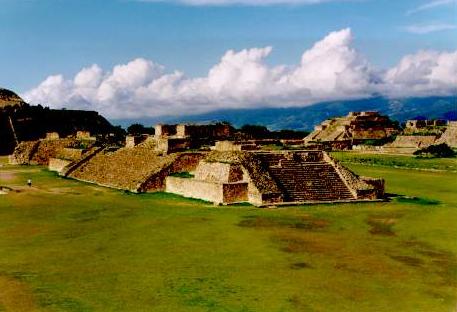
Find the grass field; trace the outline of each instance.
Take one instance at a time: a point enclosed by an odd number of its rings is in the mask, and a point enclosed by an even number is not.
[[[206,203],[164,194],[133,195],[61,178],[39,167],[0,167],[0,185],[12,187],[14,191],[0,197],[0,311],[416,311],[455,311],[457,300],[457,174],[450,172],[429,172],[350,164],[351,168],[360,174],[386,178],[387,192],[404,195],[383,203],[327,205],[273,209],[259,209],[248,206],[215,207]],[[24,186],[28,177],[34,181],[32,189]]]
[[[351,163],[375,166],[392,167],[397,168],[410,169],[429,170],[450,171],[457,172],[457,157],[449,158],[425,158],[406,155],[373,154],[373,153],[343,152],[331,152],[332,156],[344,163]]]

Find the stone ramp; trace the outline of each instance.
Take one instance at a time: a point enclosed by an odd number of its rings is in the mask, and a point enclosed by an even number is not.
[[[145,181],[149,176],[159,171],[165,166],[173,162],[176,155],[161,156],[156,152],[150,149],[144,148],[122,148],[116,151],[111,151],[106,150],[96,155],[69,174],[69,177],[84,181],[98,184],[104,186],[132,191],[136,192],[139,185]]]
[[[75,179],[108,187],[136,192],[156,191],[164,188],[164,181],[166,176],[174,172],[187,171],[194,165],[195,167],[201,157],[196,156],[197,160],[192,159],[194,154],[190,153],[178,153],[167,155],[163,155],[149,148],[141,147],[135,147],[133,148],[123,148],[113,151],[106,149],[93,156],[77,168],[73,168],[71,173],[67,176]]]

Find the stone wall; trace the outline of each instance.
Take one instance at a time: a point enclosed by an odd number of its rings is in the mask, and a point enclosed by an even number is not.
[[[50,140],[41,140],[36,150],[31,159],[31,163],[35,163],[41,165],[48,165],[50,158],[56,158],[59,153],[63,151],[64,148],[79,145],[79,141],[75,139],[66,138],[68,139]]]
[[[192,179],[173,177],[170,176],[166,178],[166,192],[180,195],[185,197],[192,198],[200,199],[218,204],[224,202],[223,189],[222,184],[198,180]]]
[[[166,177],[166,192],[180,195],[186,197],[200,199],[218,204],[227,204],[241,202],[246,202],[248,199],[248,183],[219,183],[193,179],[173,177]]]
[[[81,139],[91,139],[91,135],[90,131],[77,131],[76,136],[76,138]]]
[[[200,180],[210,181],[217,182],[238,182],[243,180],[243,171],[241,165],[236,164],[222,163],[211,162],[201,161],[197,167],[195,173],[195,179]]]
[[[239,143],[231,141],[217,141],[214,146],[214,150],[219,151],[241,151],[256,150],[259,148],[258,147],[255,143],[251,143],[247,142]]]
[[[58,151],[57,156],[57,158],[74,161],[79,160],[82,156],[86,150],[77,148],[70,148],[66,147]]]
[[[46,139],[49,140],[56,140],[60,138],[59,134],[56,132],[48,132],[50,133],[46,133]]]
[[[31,164],[48,165],[50,158],[56,158],[66,147],[70,147],[79,145],[79,141],[73,139],[67,138],[65,139],[47,140],[43,140],[23,142],[18,145],[15,149],[11,157],[10,156],[10,161],[15,164]]]
[[[15,149],[12,155],[10,155],[9,160],[10,164],[19,165],[23,165],[30,164],[30,161],[37,149],[39,144],[40,144],[40,141],[26,141],[18,144]]]
[[[127,135],[125,141],[125,147],[130,148],[132,148],[146,141],[150,136],[148,135]]]
[[[48,168],[50,171],[54,171],[59,173],[60,174],[66,167],[72,163],[72,161],[56,158],[50,158]]]
[[[395,141],[389,144],[384,145],[382,148],[382,152],[388,153],[405,154],[413,154],[416,150],[427,147],[434,144],[438,137],[434,135],[425,136],[419,135],[402,135],[396,137]]]
[[[160,137],[156,137],[156,144],[155,149],[159,152],[167,153],[171,153],[180,151],[184,151],[190,147],[190,141],[186,138],[174,138]]]
[[[173,125],[157,124],[155,127],[155,136],[158,137],[164,137],[176,135],[177,131],[177,125]]]
[[[191,172],[195,170],[200,161],[206,156],[205,153],[187,153],[183,153],[177,154],[173,161],[169,164],[167,166],[163,166],[161,170],[151,175],[140,184],[136,189],[140,192],[150,192],[161,191],[165,189],[165,181],[166,177],[174,173],[187,172]]]
[[[439,144],[444,143],[448,145],[453,148],[457,148],[457,122],[455,121],[450,121],[445,131],[441,136],[436,142],[435,144]]]
[[[245,183],[226,183],[222,184],[223,190],[223,203],[234,203],[247,202],[248,200],[248,183],[244,182]]]

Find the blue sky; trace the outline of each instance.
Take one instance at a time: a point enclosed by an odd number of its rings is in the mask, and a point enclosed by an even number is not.
[[[303,51],[328,32],[351,26],[356,40],[355,45],[375,65],[382,67],[393,65],[404,55],[422,49],[452,50],[457,48],[457,29],[421,34],[410,33],[404,30],[406,26],[434,23],[457,24],[457,10],[452,5],[434,8],[407,15],[408,11],[427,3],[423,0],[376,0],[333,2],[312,5],[230,6],[195,6],[164,2],[156,3],[116,0],[0,0],[0,37],[2,41],[0,48],[0,85],[24,92],[51,74],[60,73],[67,75],[74,74],[84,66],[96,63],[103,67],[110,67],[137,57],[152,59],[171,70],[180,69],[190,76],[204,75],[226,50],[272,45],[275,49],[267,61],[273,64],[291,64],[297,61]]]
[[[240,51],[244,49],[270,47],[274,50],[260,61],[272,67],[281,65],[292,66],[300,62],[302,54],[331,32],[350,27],[353,40],[351,46],[368,59],[372,67],[385,70],[394,66],[405,56],[421,50],[452,51],[457,50],[457,2],[450,0],[358,0],[350,1],[314,0],[315,4],[308,4],[309,0],[267,0],[282,4],[259,5],[259,0],[205,0],[213,3],[201,4],[201,0],[165,0],[161,1],[109,0],[0,0],[0,86],[10,88],[23,94],[36,87],[50,75],[58,74],[70,80],[85,67],[96,64],[108,75],[114,66],[140,58],[162,65],[169,74],[178,69],[189,78],[206,76],[228,50]],[[86,96],[83,101],[87,106],[89,101]],[[41,96],[43,102],[49,99]]]

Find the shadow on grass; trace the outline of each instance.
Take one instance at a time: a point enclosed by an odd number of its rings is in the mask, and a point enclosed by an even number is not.
[[[237,225],[242,227],[259,228],[290,228],[308,230],[321,230],[327,227],[329,223],[327,220],[319,219],[315,219],[308,217],[282,216],[245,216],[243,221],[242,219]]]
[[[441,201],[433,199],[423,198],[419,197],[399,196],[394,199],[394,201],[401,203],[404,203],[420,205],[437,205],[441,204]]]
[[[294,263],[290,265],[290,268],[298,270],[301,269],[311,269],[312,267],[312,266],[305,262],[296,262],[298,263]]]

